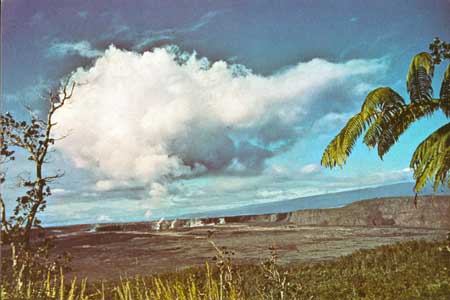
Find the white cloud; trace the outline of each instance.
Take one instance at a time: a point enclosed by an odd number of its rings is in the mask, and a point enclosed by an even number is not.
[[[159,204],[159,201],[162,199],[166,198],[169,194],[168,188],[161,184],[156,182],[153,182],[150,187],[149,195],[153,201],[154,204]]]
[[[65,189],[61,188],[55,188],[50,191],[54,194],[63,194],[67,192]]]
[[[331,112],[318,119],[313,123],[312,128],[312,133],[317,133],[321,134],[330,133],[336,133],[338,129],[342,128],[353,114],[347,113],[341,113]]]
[[[113,180],[100,180],[98,182],[97,180],[95,187],[97,191],[107,191],[113,189],[115,185]]]
[[[151,218],[153,214],[151,210],[150,209],[146,211],[144,215],[145,218],[150,219]]]
[[[384,183],[392,183],[396,182],[409,181],[413,180],[413,173],[412,169],[408,168],[403,168],[405,169],[397,170],[387,170],[373,173],[373,177],[377,179],[377,181]]]
[[[94,190],[102,192],[106,191],[119,190],[117,189],[131,188],[133,187],[129,181],[125,180],[120,180],[112,178],[113,179],[104,179],[98,180],[95,184]]]
[[[48,80],[41,78],[39,78],[33,82],[33,84],[26,87],[14,93],[4,93],[2,101],[5,107],[12,107],[18,104],[23,104],[18,106],[19,111],[22,110],[26,114],[25,107],[43,107],[38,103],[42,103],[42,97],[48,93],[54,83]],[[40,109],[36,109],[32,112],[35,113],[40,114]]]
[[[264,169],[266,160],[289,148],[300,137],[297,128],[306,120],[310,121],[327,111],[353,100],[358,93],[354,88],[371,80],[386,67],[383,60],[354,60],[343,63],[333,63],[320,59],[303,62],[270,76],[262,76],[251,73],[245,68],[219,61],[211,64],[204,58],[200,59],[193,55],[177,55],[167,49],[158,48],[142,54],[117,49],[112,46],[88,70],[78,69],[74,75],[74,80],[79,83],[71,100],[56,116],[56,135],[72,132],[70,136],[60,141],[57,146],[73,159],[77,167],[87,168],[100,174],[97,190],[107,190],[112,188],[115,182],[137,181],[149,185],[156,182],[166,182],[175,178],[197,176],[207,173],[258,173]],[[305,166],[305,172],[316,171],[316,167]],[[236,76],[240,72],[245,75]]]
[[[111,217],[110,217],[106,215],[101,215],[97,217],[97,221],[100,222],[110,222],[112,221]]]
[[[210,23],[213,19],[222,14],[223,14],[223,11],[210,11],[201,17],[199,21],[186,28],[180,30],[180,32],[194,32],[202,28]]]
[[[134,41],[133,46],[133,50],[141,51],[146,48],[150,48],[154,43],[164,41],[173,41],[177,39],[185,37],[190,34],[196,32],[200,30],[210,23],[219,16],[224,14],[226,12],[217,10],[208,12],[195,22],[182,27],[167,28],[159,30],[148,30],[141,33],[137,33],[130,30],[123,30],[123,28],[127,28],[127,26],[122,24],[118,25],[116,23],[115,28],[117,26],[116,33],[112,35],[121,38],[127,37],[131,40]]]
[[[401,170],[401,173],[405,173],[412,174],[413,172],[413,170],[412,169],[408,167],[409,168],[405,168]]]
[[[152,211],[156,209],[160,209],[166,207],[171,204],[170,199],[170,192],[168,187],[162,184],[157,182],[153,182],[150,186],[148,194],[150,199],[146,200],[145,206],[147,210],[144,216],[147,218],[152,215]]]
[[[276,199],[281,197],[283,199],[284,196],[285,198],[284,191],[282,190],[270,190],[264,189],[256,192],[256,198],[271,199],[271,200]]]
[[[77,55],[88,58],[93,58],[101,56],[103,52],[93,48],[88,41],[81,41],[76,43],[66,42],[61,42],[53,43],[50,47],[48,51],[48,56],[60,57],[64,57],[68,55]]]
[[[413,182],[413,172],[408,168],[403,169],[395,170],[383,170],[357,174],[349,176],[343,173],[339,173],[339,175],[327,178],[320,179],[322,185],[330,187],[330,189],[334,188],[351,189],[367,187],[372,186],[379,186],[388,184],[392,184],[402,182]]]
[[[321,169],[321,166],[317,164],[308,164],[304,166],[300,169],[300,171],[302,174],[308,174],[308,175],[312,174],[319,173]]]

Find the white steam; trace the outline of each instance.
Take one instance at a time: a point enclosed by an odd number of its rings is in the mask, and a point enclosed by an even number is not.
[[[205,58],[199,59],[194,55],[178,54],[170,48],[160,48],[142,54],[121,50],[112,46],[88,69],[77,69],[73,78],[78,83],[72,99],[57,115],[57,134],[71,133],[57,144],[79,167],[91,169],[98,174],[98,190],[111,189],[114,185],[137,181],[151,187],[150,196],[162,197],[168,192],[161,186],[153,183],[182,177],[197,176],[210,172],[225,174],[257,173],[263,170],[267,159],[289,148],[301,135],[301,127],[320,115],[350,104],[359,99],[377,72],[384,70],[386,64],[381,60],[355,60],[342,63],[333,63],[319,59],[314,59],[269,76],[253,74],[243,66],[230,65],[223,61],[209,63]]]

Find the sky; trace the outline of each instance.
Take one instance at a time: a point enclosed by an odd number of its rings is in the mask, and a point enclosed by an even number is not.
[[[53,194],[42,217],[46,225],[145,220],[241,206],[413,180],[408,162],[416,146],[429,134],[446,122],[445,117],[439,113],[412,126],[382,161],[359,142],[344,169],[329,170],[319,166],[323,149],[350,117],[357,111],[368,92],[379,86],[390,86],[406,99],[405,79],[410,60],[418,52],[426,51],[435,36],[450,41],[450,1],[99,1],[2,0],[1,112],[11,111],[17,119],[29,118],[26,105],[42,117],[46,112],[42,96],[69,76],[77,83],[72,100],[55,115],[58,123],[54,134],[69,136],[56,143],[51,163],[46,166],[48,174],[62,169],[66,175],[53,186]],[[29,171],[30,164],[21,160],[4,167],[11,179]],[[4,188],[10,210],[18,193],[12,180]],[[439,91],[444,65],[435,70],[434,90]]]

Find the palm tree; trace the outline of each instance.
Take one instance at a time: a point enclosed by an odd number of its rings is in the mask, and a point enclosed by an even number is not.
[[[439,98],[433,98],[432,80],[435,66],[439,64],[444,60],[450,60],[450,44],[442,42],[437,37],[430,46],[431,54],[426,52],[419,53],[412,59],[406,83],[410,99],[409,104],[396,92],[388,87],[379,87],[368,94],[359,112],[351,118],[340,132],[329,144],[324,151],[321,164],[330,168],[337,166],[342,167],[345,163],[359,137],[365,132],[363,141],[370,149],[376,147],[380,158],[385,155],[412,123],[424,117],[429,116],[440,110],[444,113],[446,117],[450,119],[450,64],[446,69],[440,90]],[[450,186],[450,123],[446,123],[426,138],[416,149],[411,159],[410,166],[414,173],[414,177],[416,181],[414,189],[416,193],[424,187],[428,179],[431,181],[435,190],[441,185]]]

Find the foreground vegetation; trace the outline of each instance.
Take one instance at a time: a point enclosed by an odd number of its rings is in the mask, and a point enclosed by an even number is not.
[[[48,300],[52,299],[69,300],[170,300],[177,299],[182,300],[263,299],[450,299],[450,253],[446,248],[449,243],[445,241],[437,242],[412,241],[393,245],[383,246],[370,250],[360,250],[350,255],[330,261],[304,263],[282,267],[277,264],[277,252],[273,248],[271,256],[259,265],[234,265],[232,259],[233,253],[217,246],[218,253],[214,260],[203,267],[193,268],[178,272],[146,277],[125,278],[118,282],[113,281],[89,283],[85,280],[65,280],[63,274],[53,275],[49,272],[40,279],[28,282],[27,287],[20,295],[16,292],[13,285],[8,285],[6,280],[2,280],[1,299]]]

